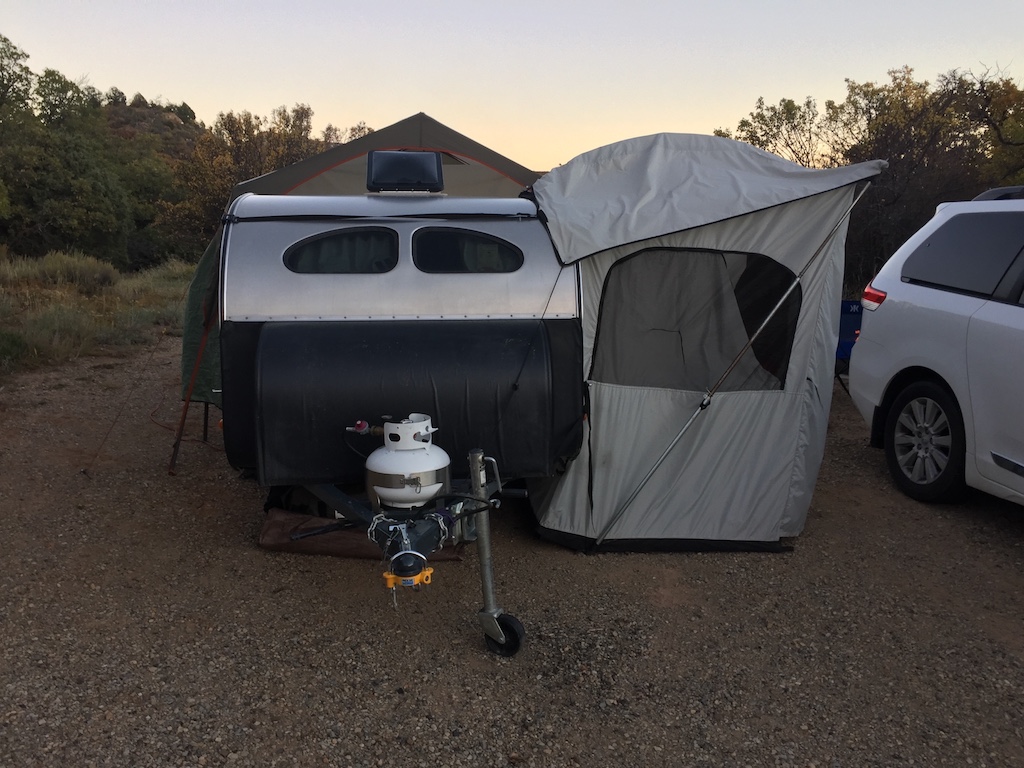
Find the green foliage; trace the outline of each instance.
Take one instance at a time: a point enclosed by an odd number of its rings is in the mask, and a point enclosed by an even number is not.
[[[181,104],[175,105],[171,105],[168,107],[169,111],[175,115],[184,123],[190,123],[195,122],[196,115],[190,106],[187,103],[183,102]]]
[[[819,126],[819,115],[816,102],[808,96],[801,105],[790,99],[783,99],[776,105],[766,105],[762,97],[758,99],[755,110],[746,118],[740,120],[736,132],[736,138],[783,157],[806,167],[821,167],[829,164],[830,153],[824,145]]]
[[[1006,186],[1024,184],[1024,91],[1008,78],[996,75],[990,77],[987,73],[981,76],[973,76],[966,80],[963,96],[967,103],[967,109],[974,119],[984,126],[983,139],[986,143],[989,159],[986,175],[998,181],[999,185]]]
[[[0,286],[13,291],[20,285],[35,283],[54,288],[69,288],[87,296],[92,296],[113,285],[120,279],[120,275],[112,265],[79,252],[51,251],[41,258],[12,257],[6,254],[0,260]]]
[[[127,105],[127,99],[124,93],[118,87],[111,87],[104,96],[105,100],[108,105]]]
[[[299,104],[289,110],[282,106],[274,110],[269,120],[246,111],[221,113],[211,129],[196,141],[192,155],[177,165],[175,176],[180,195],[177,201],[163,204],[158,223],[180,247],[174,254],[196,262],[215,231],[235,184],[292,164],[325,150],[329,145],[325,140],[312,138],[312,111],[308,105]],[[360,124],[366,133],[371,130]]]
[[[210,131],[199,136],[192,155],[178,164],[175,169],[176,201],[161,201],[159,217],[160,225],[177,245],[174,254],[196,262],[214,232],[238,176],[227,144]]]
[[[322,138],[312,138],[312,111],[308,105],[276,108],[268,119],[243,111],[222,113],[211,129],[198,122],[188,103],[170,104],[147,100],[140,92],[129,98],[115,86],[103,92],[85,82],[73,82],[55,69],[46,69],[38,76],[27,67],[28,55],[0,34],[0,245],[26,256],[41,258],[50,251],[81,251],[124,271],[145,270],[173,257],[196,261],[217,226],[234,184],[285,166],[327,149],[327,130]],[[330,136],[351,139],[371,131],[363,122],[344,132],[330,127]]]
[[[185,292],[195,270],[195,265],[176,259],[172,259],[150,269],[122,277],[116,284],[114,292],[122,303],[140,305],[149,308],[157,307],[178,306],[183,300]]]
[[[0,137],[2,137],[5,123],[9,123],[15,116],[28,112],[34,80],[34,75],[25,63],[28,58],[27,54],[15,46],[6,36],[0,35]]]
[[[47,253],[38,263],[38,273],[41,280],[55,286],[69,285],[85,295],[94,295],[100,292],[103,288],[114,285],[119,276],[114,267],[91,256],[75,252],[69,253],[55,251]]]
[[[236,183],[301,160],[328,148],[326,138],[312,139],[312,111],[307,104],[277,108],[268,119],[247,112],[222,114],[211,129],[198,122],[189,104],[164,104],[136,94],[129,100],[116,86],[103,93],[85,82],[73,82],[52,68],[37,76],[26,66],[28,55],[0,34],[0,376],[17,369],[86,354],[99,347],[114,349],[150,340],[155,332],[180,334],[187,285]],[[361,123],[337,137],[351,139],[373,130]]]
[[[90,99],[79,85],[69,80],[56,70],[46,69],[36,80],[33,96],[37,115],[44,125],[53,126],[75,118],[90,106]]]
[[[83,132],[46,130],[38,130],[23,136],[21,141],[0,147],[0,179],[8,189],[10,210],[0,223],[0,237],[13,251],[32,256],[41,256],[48,251],[78,248],[122,266],[127,266],[126,245],[131,224],[129,200],[117,168],[94,138]]]
[[[854,296],[882,265],[887,257],[927,220],[940,202],[971,198],[988,187],[1012,184],[1024,177],[1024,93],[1006,78],[948,72],[934,84],[914,79],[912,69],[905,67],[890,71],[887,84],[846,82],[847,96],[842,102],[827,101],[823,112],[809,96],[801,105],[787,98],[772,106],[759,99],[753,113],[739,121],[735,134],[721,128],[715,133],[743,140],[809,167],[828,167],[878,158],[887,160],[890,166],[872,186],[851,217],[847,246],[846,293]]]
[[[157,221],[163,205],[181,200],[175,179],[175,166],[191,153],[197,137],[204,131],[186,104],[175,111],[136,96],[131,107],[122,93],[114,87],[104,96],[92,86],[73,83],[55,70],[45,70],[33,83],[23,111],[3,125],[5,141],[0,142],[0,242],[21,254],[40,257],[48,251],[80,249],[123,269],[144,269],[162,261],[176,249],[171,234],[160,227]],[[24,59],[3,37],[0,47],[13,63]]]
[[[326,148],[358,139],[372,133],[374,129],[368,126],[364,121],[360,121],[355,125],[347,129],[342,129],[330,124],[325,127],[321,134],[320,143]]]
[[[0,329],[0,376],[10,373],[18,369],[22,362],[29,355],[29,347],[27,342],[20,334]]]
[[[10,197],[5,183],[0,178],[0,220],[6,219],[10,214]]]
[[[96,329],[96,321],[88,311],[79,307],[60,304],[55,304],[30,311],[26,314],[22,327],[21,335],[32,356],[43,362],[57,362],[77,357],[88,350],[92,342]]]
[[[15,372],[24,367],[24,362],[29,355],[29,349],[27,343],[21,335],[0,329],[0,387],[7,375]]]

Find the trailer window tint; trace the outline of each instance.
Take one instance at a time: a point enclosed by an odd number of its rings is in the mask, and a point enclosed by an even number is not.
[[[412,248],[414,262],[421,271],[429,273],[509,273],[518,270],[524,263],[524,253],[511,243],[496,237],[475,231],[447,228],[430,228],[417,231],[413,237]]]
[[[284,262],[287,268],[300,274],[371,274],[388,272],[397,266],[399,255],[399,243],[397,231],[385,228],[348,228],[318,235],[295,244],[288,248],[284,255]]]

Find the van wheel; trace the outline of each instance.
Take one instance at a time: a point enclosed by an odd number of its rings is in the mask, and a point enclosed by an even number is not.
[[[925,502],[952,501],[961,495],[965,488],[964,476],[965,458],[965,434],[961,411],[954,397],[943,387],[931,380],[911,383],[897,396],[888,413],[885,431],[885,452],[889,471],[900,490],[912,498]]]

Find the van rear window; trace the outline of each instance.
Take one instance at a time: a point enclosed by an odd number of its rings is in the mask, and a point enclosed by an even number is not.
[[[499,238],[475,231],[451,228],[425,228],[414,233],[412,245],[413,261],[419,270],[429,273],[509,273],[517,271],[524,263],[524,253],[513,244]]]
[[[399,239],[396,231],[383,227],[343,229],[317,235],[290,246],[284,253],[284,265],[292,271],[302,274],[371,274],[388,272],[397,266],[399,257]]]
[[[1012,262],[1024,246],[1024,215],[1017,212],[978,212],[955,215],[938,228],[903,262],[902,277],[904,282],[921,283],[960,292],[988,297],[992,295]]]

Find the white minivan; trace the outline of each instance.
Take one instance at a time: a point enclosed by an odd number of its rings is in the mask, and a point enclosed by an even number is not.
[[[871,445],[884,448],[888,466],[896,485],[906,494],[921,501],[954,500],[967,485],[1024,505],[1024,193],[1024,186],[990,190],[972,201],[941,204],[932,219],[894,254],[864,290],[862,327],[850,359],[850,392],[858,409],[871,427]]]

